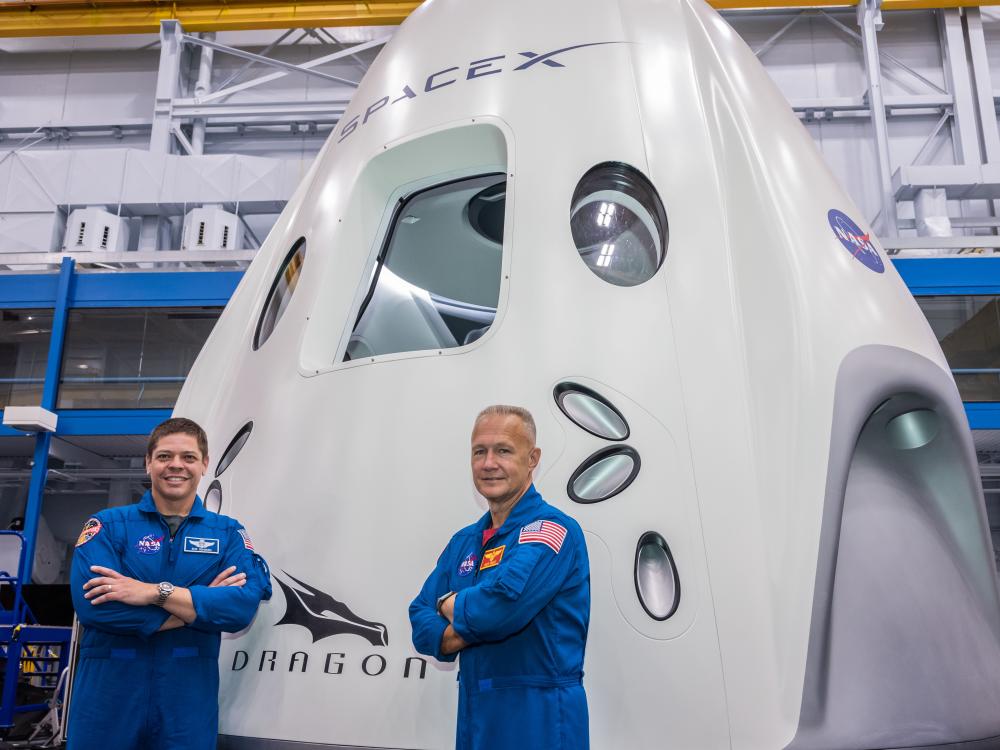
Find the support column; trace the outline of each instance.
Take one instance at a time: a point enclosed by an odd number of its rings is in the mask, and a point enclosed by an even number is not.
[[[946,85],[953,99],[952,131],[956,164],[977,165],[982,163],[980,152],[972,83],[969,71],[964,32],[960,8],[942,8],[937,11]]]
[[[198,80],[195,87],[194,96],[196,101],[211,92],[211,83],[214,49],[206,46],[201,46],[200,51]],[[199,118],[194,121],[191,141],[194,155],[203,155],[204,149],[206,119]],[[210,41],[215,41],[215,32],[201,33],[201,38]]]
[[[877,31],[883,27],[880,0],[861,0],[858,5],[857,18],[861,33],[865,67],[868,86],[868,101],[875,140],[880,185],[881,207],[881,224],[880,237],[894,237],[898,236],[897,206],[892,184],[892,169],[889,147],[889,141],[879,55],[877,44]]]
[[[161,21],[160,37],[161,47],[155,97],[153,120],[150,142],[150,151],[157,153],[172,153],[171,127],[172,123],[172,102],[180,93],[180,67],[183,31],[179,22],[171,19]]]
[[[72,258],[64,257],[61,265],[50,340],[44,387],[40,406],[50,411],[56,411],[59,380],[68,314],[74,279],[74,262]],[[50,432],[37,433],[32,472],[24,518],[25,558],[21,576],[24,583],[30,583],[32,573],[38,528],[47,473],[49,452],[52,436]]]
[[[984,163],[1000,165],[1000,128],[998,124],[989,64],[980,7],[965,8],[966,35],[969,47],[973,85],[977,107],[978,122]],[[995,200],[991,202],[993,216],[1000,216],[1000,201]]]

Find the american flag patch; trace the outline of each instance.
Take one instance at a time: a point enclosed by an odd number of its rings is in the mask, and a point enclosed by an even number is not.
[[[529,543],[542,543],[551,548],[555,553],[559,552],[567,532],[566,528],[556,522],[540,520],[522,527],[518,539],[518,544]]]
[[[238,531],[243,540],[244,546],[247,550],[254,550],[254,546],[246,530],[241,528]]]

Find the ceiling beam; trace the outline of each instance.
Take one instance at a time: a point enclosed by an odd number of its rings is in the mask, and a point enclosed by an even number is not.
[[[166,3],[138,0],[127,2],[49,2],[42,0],[27,2],[6,1],[0,2],[0,37],[14,37],[119,34],[158,34],[161,20],[177,19],[186,32],[351,26],[398,25],[421,3],[415,0],[354,2],[335,0],[299,3],[231,0],[227,3],[185,2]]]
[[[69,36],[112,34],[158,34],[161,20],[177,19],[187,33],[212,31],[398,25],[421,4],[418,0],[372,0],[368,3],[345,0],[319,0],[295,3],[272,0],[230,0],[226,4],[182,1],[170,3],[142,0],[0,0],[0,37]],[[857,0],[708,0],[716,10],[742,10],[832,8],[857,6]],[[1000,0],[883,0],[881,7],[886,11],[895,10],[983,6],[1000,4]]]

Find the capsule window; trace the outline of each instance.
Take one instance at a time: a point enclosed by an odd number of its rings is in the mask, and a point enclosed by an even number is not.
[[[640,469],[640,456],[631,446],[617,446],[600,450],[586,459],[570,478],[567,491],[571,499],[577,503],[588,504],[604,501],[620,493],[633,482]]]
[[[667,217],[662,203],[652,183],[636,169],[621,163],[603,163],[589,170],[579,181],[571,202],[570,223],[573,239],[581,258],[590,270],[602,279],[614,285],[627,287],[643,283],[654,275],[664,260],[668,242]]]
[[[658,533],[651,531],[644,533],[637,544],[635,560],[635,586],[638,597],[643,608],[649,616],[658,621],[666,620],[676,612],[680,598],[680,582],[670,549],[663,537]]]
[[[932,442],[940,430],[940,418],[935,411],[928,409],[915,409],[899,415],[891,419],[885,426],[890,444],[898,450],[911,450],[924,447]]]
[[[614,441],[626,440],[630,433],[629,427],[624,417],[609,401],[595,391],[575,383],[565,382],[560,384],[553,390],[557,404],[564,415],[582,429],[595,436]]]
[[[219,477],[231,464],[235,459],[244,446],[250,436],[253,426],[253,422],[251,421],[242,426],[224,451],[218,463],[215,473],[215,477]]]
[[[210,511],[216,513],[221,512],[222,496],[222,491],[221,484],[218,480],[214,480],[211,484],[206,494],[204,502],[205,508]]]
[[[400,352],[449,349],[473,343],[487,332],[495,319],[500,290],[503,228],[506,199],[506,174],[500,173],[461,179],[424,189],[401,200],[394,213],[391,226],[378,257],[370,288],[363,302],[344,355],[344,361]]]
[[[292,247],[283,262],[270,290],[255,332],[253,348],[258,350],[270,336],[281,318],[294,292],[301,274],[306,250],[305,238],[300,238]]]

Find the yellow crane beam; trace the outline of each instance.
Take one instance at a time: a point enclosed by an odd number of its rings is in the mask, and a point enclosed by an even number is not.
[[[296,3],[259,1],[218,3],[137,1],[133,2],[51,2],[32,0],[28,2],[0,2],[0,37],[158,33],[161,20],[176,19],[187,32],[382,25],[397,25],[422,3],[417,0],[374,0],[367,2],[351,2],[334,0]]]
[[[373,0],[366,2],[347,0],[301,0],[297,3],[266,0],[232,0],[222,3],[140,0],[0,0],[0,37],[158,33],[160,20],[177,19],[188,32],[349,26],[398,25],[420,4],[419,0]],[[715,9],[789,9],[849,7],[857,5],[857,0],[708,0]],[[883,10],[926,9],[1000,4],[1000,0],[883,0]]]

